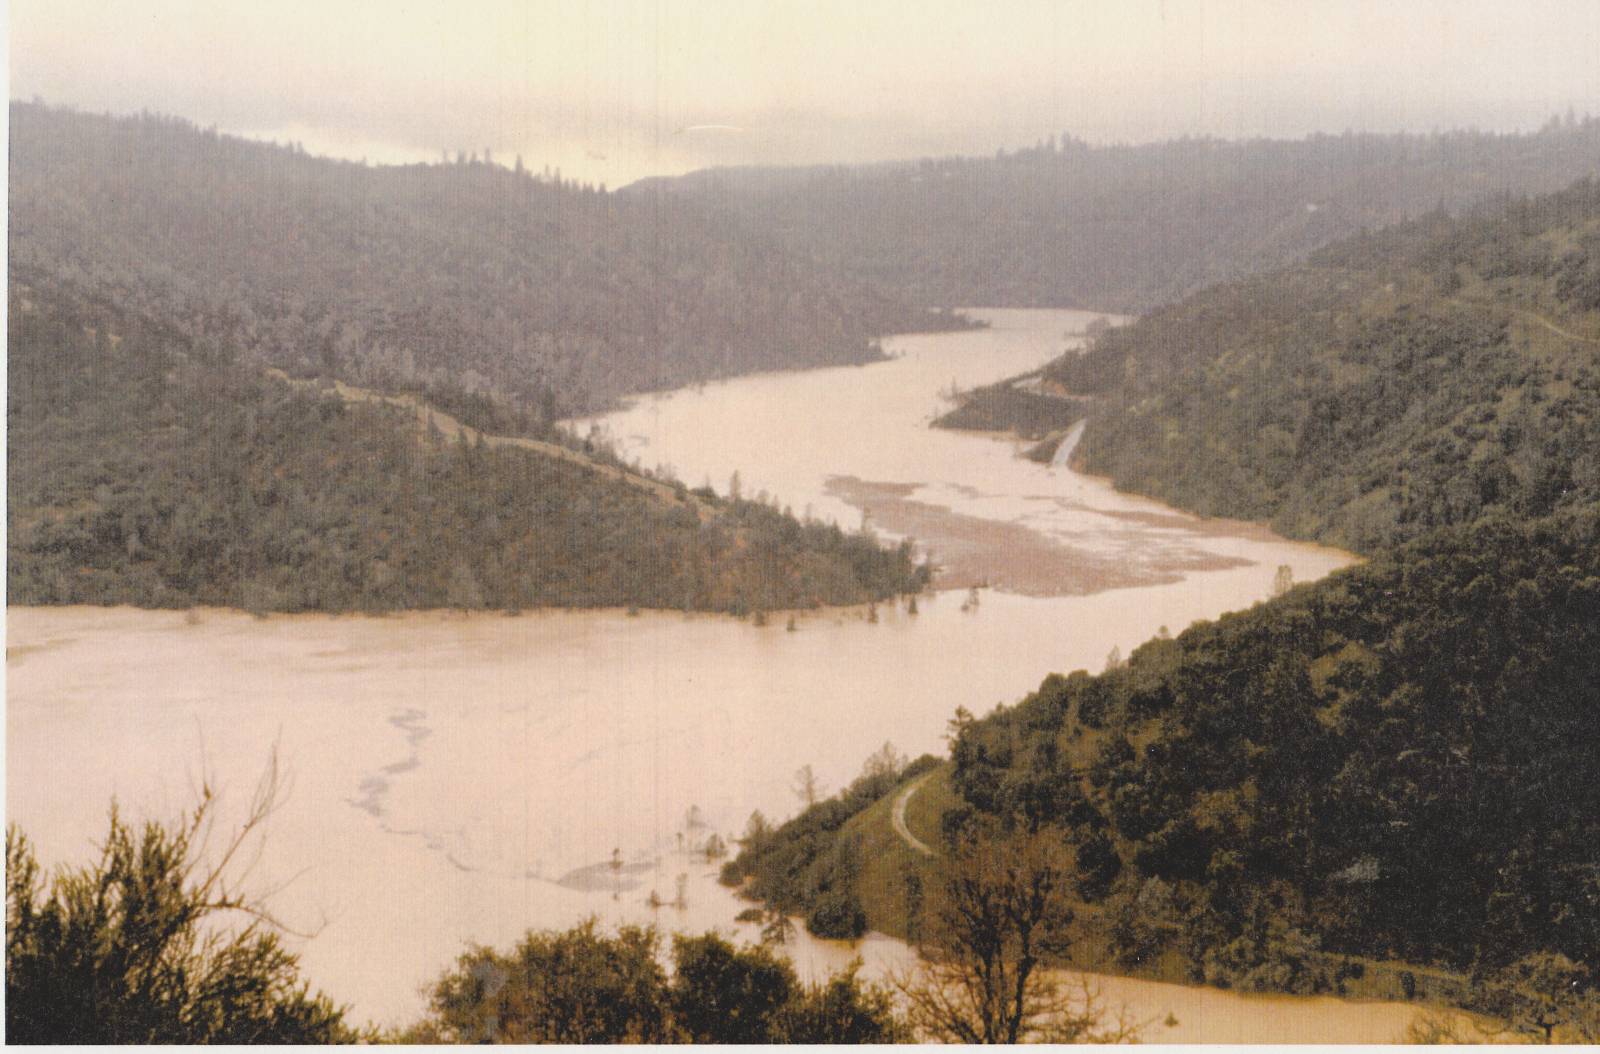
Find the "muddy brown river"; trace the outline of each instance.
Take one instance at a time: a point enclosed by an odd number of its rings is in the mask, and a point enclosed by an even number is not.
[[[252,879],[287,923],[314,935],[293,940],[311,980],[364,1019],[399,1024],[421,1012],[423,987],[469,942],[507,944],[529,927],[563,927],[589,916],[754,937],[754,927],[732,922],[741,904],[686,847],[716,831],[730,838],[757,807],[776,819],[794,813],[793,772],[807,763],[836,790],[885,739],[910,756],[943,749],[944,726],[958,705],[980,712],[1030,691],[1047,672],[1101,667],[1110,651],[1264,599],[1281,564],[1309,582],[1351,561],[1346,553],[1284,541],[1257,527],[1194,519],[1068,470],[1019,460],[1010,441],[928,429],[945,392],[1024,371],[1054,356],[1093,314],[996,310],[991,331],[891,338],[891,361],[862,367],[757,376],[649,398],[597,422],[630,457],[724,491],[735,471],[747,497],[765,492],[796,511],[912,538],[947,569],[942,585],[990,582],[975,611],[963,611],[964,589],[922,597],[916,616],[899,606],[804,613],[791,633],[780,616],[762,628],[723,617],[619,612],[253,618],[237,612],[67,608],[8,611],[7,808],[49,861],[86,860],[114,796],[129,816],[171,817],[190,804],[203,774],[216,778],[228,809],[241,809],[275,742],[292,780]],[[1251,996],[1106,977],[1105,996],[1156,1022],[1144,1038],[1159,1041],[1394,1041],[1415,1012],[1410,1006]],[[871,974],[905,958],[905,946],[876,934],[855,946],[803,939],[789,951],[807,976],[862,955]]]

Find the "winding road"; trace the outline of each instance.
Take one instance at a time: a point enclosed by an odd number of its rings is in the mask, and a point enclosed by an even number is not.
[[[1517,307],[1496,304],[1458,297],[1450,297],[1449,302],[1462,306],[1474,307],[1492,311],[1502,310],[1538,325],[1557,336],[1576,342],[1593,345],[1600,345],[1600,338],[1586,336],[1571,331],[1561,326],[1537,312]]]
[[[912,849],[926,856],[936,856],[935,850],[915,836],[909,829],[906,823],[906,809],[912,795],[923,786],[934,773],[929,772],[910,783],[898,794],[892,804],[891,822],[895,833]]]

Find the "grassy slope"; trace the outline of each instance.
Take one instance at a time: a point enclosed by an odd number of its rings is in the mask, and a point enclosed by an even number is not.
[[[926,886],[931,886],[937,872],[933,860],[908,846],[891,825],[892,804],[905,785],[901,784],[845,824],[840,833],[844,837],[860,837],[865,865],[856,888],[872,929],[901,938],[908,936],[904,892],[904,874],[913,867],[922,874]],[[913,834],[929,846],[939,845],[940,819],[945,809],[956,803],[949,782],[950,766],[947,762],[935,770],[907,803],[906,824]]]

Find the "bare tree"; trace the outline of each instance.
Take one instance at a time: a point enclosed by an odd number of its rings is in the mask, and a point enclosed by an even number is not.
[[[926,914],[919,966],[892,978],[904,1000],[910,1024],[921,1037],[944,1042],[977,1043],[1016,1043],[1031,1039],[1053,1042],[1116,1042],[1136,1039],[1138,1030],[1122,1012],[1110,1020],[1093,986],[1085,979],[1065,981],[1043,967],[1046,961],[1066,955],[1072,912],[1067,901],[1072,882],[1070,859],[1055,832],[1007,833],[981,829],[961,835]]]
[[[894,778],[907,766],[908,759],[896,749],[891,741],[885,741],[882,747],[869,756],[864,763],[861,775],[861,779],[872,779],[880,776]]]
[[[1276,597],[1283,596],[1293,589],[1294,577],[1292,567],[1287,564],[1281,564],[1275,573],[1272,596]]]
[[[793,787],[798,798],[808,807],[814,806],[821,798],[823,791],[822,783],[815,774],[811,765],[807,764],[795,772]]]

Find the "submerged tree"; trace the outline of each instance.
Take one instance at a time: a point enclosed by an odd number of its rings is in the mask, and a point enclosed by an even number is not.
[[[744,832],[739,841],[744,848],[759,848],[771,836],[773,829],[770,823],[760,810],[754,810],[748,818]]]
[[[763,945],[788,943],[796,934],[796,928],[793,922],[781,908],[773,906],[761,913],[763,923],[759,938]]]

